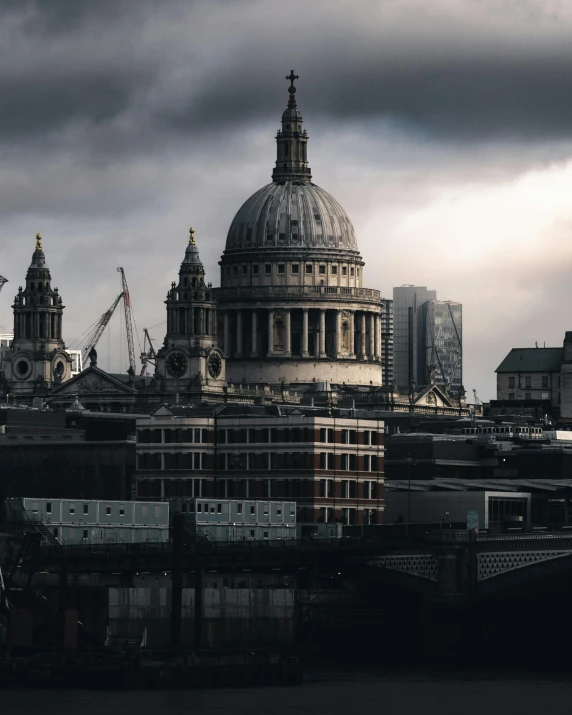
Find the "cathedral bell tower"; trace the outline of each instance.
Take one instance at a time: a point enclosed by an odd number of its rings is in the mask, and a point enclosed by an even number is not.
[[[162,381],[165,391],[174,393],[197,392],[201,387],[220,391],[225,383],[225,356],[218,348],[216,306],[214,294],[211,284],[205,284],[204,276],[205,272],[199,254],[195,239],[195,231],[191,227],[189,240],[179,272],[179,283],[172,283],[165,302],[167,307],[167,332],[163,346],[157,354],[156,367],[156,376]]]
[[[52,289],[50,271],[46,264],[41,235],[37,233],[35,250],[27,272],[25,289],[20,286],[13,305],[14,317],[14,337],[10,351],[5,356],[5,365],[4,376],[9,390],[17,396],[45,395],[48,390],[71,377],[72,365],[72,357],[66,352],[62,336],[62,318],[64,306],[57,288]]]

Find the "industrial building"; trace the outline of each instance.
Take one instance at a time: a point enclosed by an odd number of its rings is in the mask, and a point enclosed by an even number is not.
[[[192,525],[197,536],[214,541],[279,540],[296,538],[296,502],[244,500],[212,500],[196,498],[177,498],[169,500],[172,514],[178,512],[183,514],[187,523]]]
[[[32,527],[38,530],[46,542],[64,544],[130,543],[167,542],[169,537],[169,504],[162,502],[103,501],[72,499],[21,498],[10,498],[5,501],[5,521],[9,530],[28,530]]]
[[[415,482],[411,486],[406,482],[402,480],[390,483],[387,493],[386,519],[388,524],[402,523],[423,524],[471,524],[480,529],[499,531],[510,527],[528,529],[531,525],[531,496],[530,492],[512,491],[502,491],[502,487],[490,489],[484,484],[481,489],[476,483],[469,484],[462,481],[449,480],[432,484]]]

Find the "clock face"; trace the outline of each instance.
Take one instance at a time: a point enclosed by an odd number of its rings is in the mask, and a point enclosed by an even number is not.
[[[167,368],[169,375],[175,378],[179,378],[183,376],[187,370],[187,366],[188,364],[186,356],[181,352],[172,352],[167,359]]]
[[[24,379],[28,377],[31,371],[31,364],[27,358],[19,358],[15,364],[15,368],[16,376],[22,379]]]
[[[222,368],[222,361],[220,356],[218,352],[213,352],[209,355],[208,362],[208,371],[212,378],[216,378],[220,375]]]

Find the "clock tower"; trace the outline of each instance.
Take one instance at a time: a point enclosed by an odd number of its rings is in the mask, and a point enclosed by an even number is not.
[[[4,356],[4,373],[5,387],[20,399],[46,396],[51,389],[72,377],[72,357],[66,352],[62,334],[62,319],[64,307],[57,288],[52,288],[50,271],[47,265],[42,245],[42,236],[37,233],[35,250],[26,277],[25,288],[19,287],[13,306],[14,316],[14,338],[10,349]]]
[[[189,393],[221,391],[226,381],[225,370],[225,354],[218,348],[216,302],[212,285],[204,280],[205,271],[201,261],[195,239],[195,231],[191,227],[189,240],[180,269],[178,283],[172,283],[165,302],[167,307],[167,332],[163,346],[158,352],[156,362],[156,376],[161,382],[164,393]]]

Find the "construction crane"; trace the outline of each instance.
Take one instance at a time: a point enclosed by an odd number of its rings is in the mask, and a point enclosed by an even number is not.
[[[145,376],[148,374],[147,369],[149,363],[155,365],[156,353],[154,348],[147,328],[143,329],[144,336],[143,353],[142,351],[141,356],[142,367],[140,373],[141,376]]]
[[[111,306],[100,318],[96,323],[94,328],[88,337],[82,351],[82,365],[87,367],[89,354],[92,349],[96,347],[118,304],[124,295],[123,290],[117,297]]]
[[[126,328],[129,356],[130,371],[135,375],[135,359],[133,339],[132,317],[129,293],[124,268],[120,267],[116,270],[121,273],[121,279],[122,289],[108,310],[104,312],[96,323],[87,338],[82,349],[82,365],[87,365],[90,351],[96,347],[105,329],[109,323],[120,301],[123,299],[124,304]]]
[[[2,289],[3,285],[8,282],[8,279],[7,279],[0,275],[0,293]]]
[[[125,319],[129,356],[130,372],[134,375],[136,370],[133,338],[132,315],[129,292],[124,269],[118,266],[117,271],[121,273],[122,284],[123,292]]]

